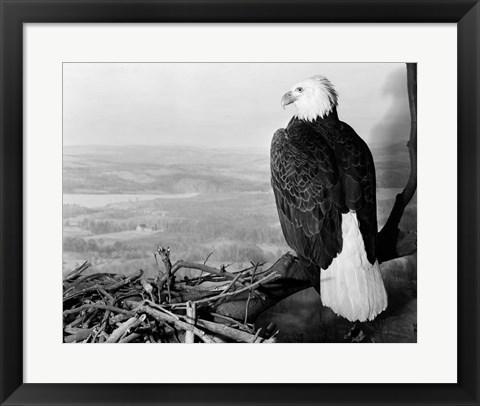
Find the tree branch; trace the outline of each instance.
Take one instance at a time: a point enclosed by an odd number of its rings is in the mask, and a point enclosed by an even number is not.
[[[397,244],[399,237],[399,225],[405,209],[408,204],[414,195],[417,187],[417,65],[414,63],[407,63],[407,82],[408,94],[411,122],[410,138],[407,144],[410,157],[410,175],[404,190],[396,196],[395,204],[386,223],[378,235],[378,246],[377,255],[379,262],[383,262],[398,257],[400,249],[405,249],[405,247],[401,248]]]
[[[260,294],[254,295],[250,295],[250,301],[248,301],[249,293],[247,288],[241,293],[232,297],[228,301],[211,306],[211,311],[234,319],[243,321],[245,317],[245,310],[248,302],[248,313],[247,322],[254,322],[261,313],[285,298],[307,288],[312,287],[310,281],[298,262],[296,258],[289,254],[284,254],[270,270],[277,276],[272,280],[267,280],[259,285],[258,290]],[[262,274],[255,276],[255,284],[262,278]]]

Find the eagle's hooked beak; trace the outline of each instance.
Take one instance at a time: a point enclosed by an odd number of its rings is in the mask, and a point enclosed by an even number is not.
[[[284,107],[296,101],[296,97],[293,95],[291,91],[290,91],[283,95],[283,96],[281,99],[281,105],[284,110],[286,108]]]

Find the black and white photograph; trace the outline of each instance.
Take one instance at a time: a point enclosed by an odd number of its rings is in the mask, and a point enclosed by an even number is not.
[[[63,241],[62,273],[63,295],[63,343],[417,343],[417,66],[413,63],[183,63],[69,62],[62,65],[63,194],[62,217]]]

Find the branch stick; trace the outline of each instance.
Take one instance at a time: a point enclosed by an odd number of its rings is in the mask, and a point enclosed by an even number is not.
[[[76,333],[75,334],[64,337],[64,342],[67,343],[72,343],[82,341],[89,337],[92,333],[94,330],[94,328],[90,328],[88,329],[81,329]]]
[[[238,273],[235,278],[224,288],[220,294],[222,295],[228,292],[231,288],[234,285],[241,275],[241,273]]]
[[[142,336],[138,333],[132,333],[128,335],[120,340],[119,343],[129,343]]]
[[[235,329],[226,325],[200,319],[197,320],[197,325],[201,327],[205,328],[213,333],[233,339],[234,341],[238,341],[248,343],[252,341],[253,335],[247,332]]]
[[[195,302],[197,304],[205,303],[217,300],[223,297],[227,297],[237,295],[244,292],[249,290],[267,281],[268,280],[275,278],[279,276],[277,273],[274,272],[270,274],[259,280],[251,285],[233,292],[229,292],[216,296],[209,298],[202,299]]]
[[[194,326],[196,322],[196,311],[195,304],[190,301],[187,302],[186,317],[186,321]],[[187,330],[185,336],[185,343],[194,343],[194,335],[193,331]]]
[[[157,249],[157,253],[161,256],[163,262],[166,270],[166,275],[163,277],[166,277],[168,298],[169,304],[171,301],[171,288],[172,266],[170,258],[170,248],[165,249],[165,248],[159,246]],[[162,287],[165,282],[164,280],[162,283],[160,279],[159,284]]]
[[[139,272],[109,286],[104,286],[101,284],[97,283],[92,286],[85,288],[66,297],[64,297],[63,302],[73,298],[83,295],[92,291],[96,291],[100,289],[104,289],[109,292],[116,290],[125,285],[135,280],[143,275],[143,270],[139,270]]]
[[[233,324],[239,328],[245,331],[253,334],[253,330],[247,325],[249,324],[245,324],[239,321],[224,315],[212,312],[210,314],[216,319],[220,319],[229,323]]]
[[[91,267],[91,264],[87,261],[86,261],[74,270],[66,275],[63,279],[64,283],[65,282],[72,280],[76,278],[83,272],[90,267]]]
[[[125,322],[119,327],[115,330],[113,332],[110,336],[106,341],[106,343],[115,343],[119,341],[123,335],[124,334],[128,332],[130,330],[135,328],[136,327],[145,320],[146,316],[147,315],[143,315],[137,318],[136,316],[132,317]]]
[[[137,313],[145,313],[149,315],[161,323],[166,322],[173,324],[178,327],[186,331],[191,331],[205,343],[215,343],[214,339],[198,328],[188,323],[171,316],[156,309],[154,309],[149,306],[141,306],[135,309]]]
[[[251,278],[251,284],[248,296],[246,303],[245,312],[244,324],[246,324],[248,319],[248,311],[252,293],[252,287],[255,276],[255,275],[257,268],[258,265],[256,265],[253,270]]]
[[[131,316],[134,315],[134,312],[117,307],[100,303],[95,303],[91,304],[86,304],[76,308],[72,309],[66,310],[63,312],[63,316],[65,316],[81,312],[84,310],[88,309],[95,308],[112,311],[113,312],[120,313]]]
[[[142,277],[144,272],[141,268],[137,273],[133,274],[126,278],[116,283],[105,288],[106,290],[110,292],[111,291],[116,290],[127,284],[136,280],[137,279]]]

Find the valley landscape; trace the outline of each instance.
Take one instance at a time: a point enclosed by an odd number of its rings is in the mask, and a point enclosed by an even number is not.
[[[271,189],[268,151],[259,149],[233,148],[220,149],[188,146],[64,146],[63,162],[63,272],[67,274],[86,260],[93,264],[91,272],[108,272],[130,274],[142,268],[147,276],[156,276],[157,268],[153,254],[158,246],[170,247],[173,262],[180,259],[203,263],[208,257],[208,264],[215,266],[223,264],[237,270],[253,262],[273,263],[286,252],[291,251],[282,235]],[[395,196],[405,184],[409,171],[409,158],[405,143],[371,145],[377,171],[377,195],[379,228],[384,224],[393,205]],[[320,321],[315,319],[315,307],[322,304],[312,288],[285,300],[266,313],[263,319],[284,325],[279,336],[279,341],[317,341]],[[407,208],[401,224],[402,229],[416,232],[416,196]],[[411,341],[413,336],[403,337],[394,336],[391,341]],[[178,277],[190,276],[198,271],[183,271]],[[416,268],[416,261],[410,260],[406,266]],[[302,331],[301,338],[295,331]]]

